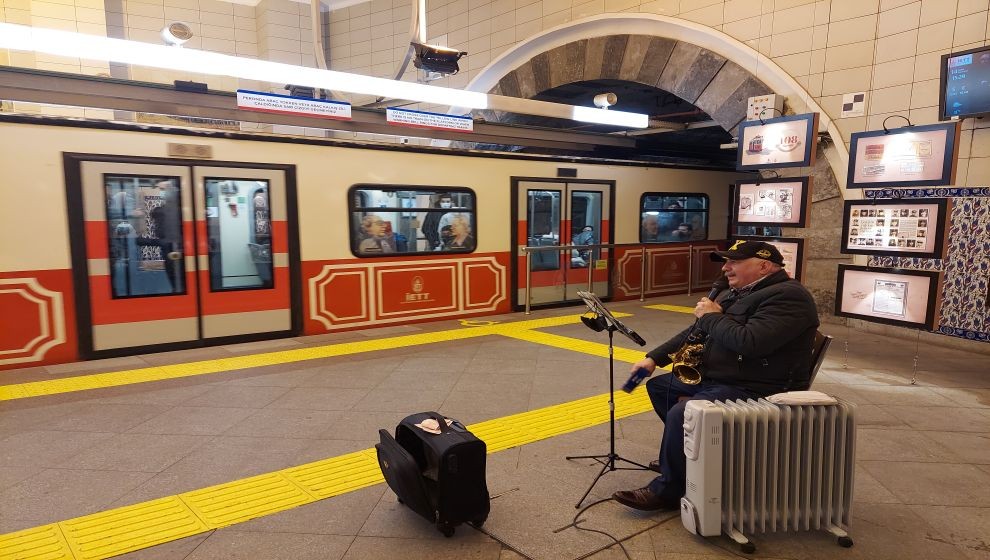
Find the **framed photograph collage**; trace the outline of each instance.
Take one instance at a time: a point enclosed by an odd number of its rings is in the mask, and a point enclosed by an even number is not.
[[[810,206],[812,181],[810,177],[797,177],[747,181],[737,181],[735,190],[734,213],[735,226],[775,226],[806,227],[808,212]]]
[[[878,199],[867,201],[845,201],[844,205],[841,253],[886,256],[898,256],[941,259],[945,252],[946,237],[945,232],[950,203],[947,199]]]

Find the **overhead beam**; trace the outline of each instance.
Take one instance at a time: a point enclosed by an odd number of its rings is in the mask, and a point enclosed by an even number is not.
[[[324,119],[306,116],[255,112],[237,108],[236,96],[232,93],[211,91],[203,93],[176,90],[170,86],[74,74],[5,67],[0,67],[0,99],[37,103],[118,110],[179,116],[315,128],[358,133],[367,133],[396,136],[411,136],[472,143],[515,145],[589,152],[599,147],[635,148],[635,139],[606,134],[523,127],[490,123],[475,123],[473,132],[414,129],[388,124],[384,110],[352,109],[352,119],[348,121]]]

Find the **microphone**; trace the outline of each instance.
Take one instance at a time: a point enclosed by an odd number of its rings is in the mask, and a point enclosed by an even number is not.
[[[718,294],[729,286],[728,279],[723,275],[718,278],[713,284],[711,289],[706,298],[714,302]]]

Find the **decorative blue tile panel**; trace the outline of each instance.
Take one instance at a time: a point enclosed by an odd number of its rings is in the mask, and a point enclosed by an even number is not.
[[[868,266],[918,269],[944,272],[941,317],[935,331],[950,336],[990,343],[990,309],[986,306],[990,293],[990,207],[990,187],[946,187],[940,188],[895,189],[867,189],[864,194],[867,199],[935,198],[952,197],[952,209],[947,233],[947,251],[944,259],[922,259],[906,257],[869,257]]]

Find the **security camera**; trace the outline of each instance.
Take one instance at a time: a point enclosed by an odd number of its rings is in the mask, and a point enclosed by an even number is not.
[[[164,27],[161,31],[161,36],[165,43],[171,46],[180,46],[193,37],[193,33],[191,29],[187,24],[180,22],[174,22]]]
[[[617,94],[610,92],[595,95],[593,102],[595,106],[601,108],[606,109],[611,106],[614,106],[617,102]]]
[[[420,43],[412,42],[415,51],[414,66],[419,69],[429,72],[433,72],[441,74],[455,74],[459,71],[458,60],[469,53],[451,48]]]

